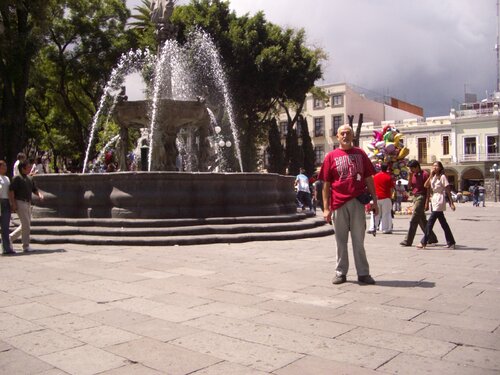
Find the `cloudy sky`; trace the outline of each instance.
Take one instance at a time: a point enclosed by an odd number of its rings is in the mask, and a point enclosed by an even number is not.
[[[282,26],[305,29],[310,47],[319,47],[326,51],[329,57],[324,64],[324,78],[319,84],[346,82],[380,94],[396,97],[423,107],[426,116],[448,115],[451,107],[464,100],[464,91],[477,94],[479,100],[496,90],[497,70],[495,45],[497,36],[497,9],[495,0],[246,0],[232,0],[229,5],[238,15],[253,14],[260,10],[264,11],[267,20]],[[139,4],[141,0],[126,0],[129,8]],[[188,1],[179,0],[177,4],[184,4]]]

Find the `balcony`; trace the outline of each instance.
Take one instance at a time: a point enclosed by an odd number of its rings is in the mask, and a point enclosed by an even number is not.
[[[459,110],[455,112],[456,117],[459,118],[465,118],[482,117],[487,116],[498,115],[498,109],[490,108],[482,108],[478,109],[475,109]]]
[[[458,162],[473,162],[494,161],[500,161],[500,153],[482,153],[478,154],[462,154],[458,155]]]

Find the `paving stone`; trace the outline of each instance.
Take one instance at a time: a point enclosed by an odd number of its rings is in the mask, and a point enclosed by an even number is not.
[[[269,311],[273,311],[285,313],[310,318],[330,321],[334,321],[335,316],[343,314],[343,312],[333,308],[321,306],[317,306],[298,303],[294,302],[270,300],[256,305],[254,307],[263,309]]]
[[[42,329],[44,328],[27,320],[22,319],[10,314],[6,313],[0,312],[0,338],[4,339],[9,337],[18,335]]]
[[[470,308],[468,305],[459,303],[459,300],[455,303],[442,303],[435,300],[430,300],[432,301],[422,299],[406,297],[399,297],[389,301],[385,303],[387,305],[404,307],[422,310],[423,311],[430,311],[453,314],[459,314]]]
[[[25,303],[21,305],[18,305],[3,307],[0,310],[16,316],[23,319],[36,319],[45,318],[49,316],[59,315],[63,314],[63,311],[54,309],[54,308],[35,302]]]
[[[161,303],[147,299],[137,298],[133,298],[117,302],[113,305],[124,310],[131,311],[157,318],[167,320],[173,322],[180,322],[196,318],[203,315],[207,315],[203,312],[200,312],[194,309],[189,309],[177,306]]]
[[[212,300],[204,298],[197,297],[175,292],[172,293],[156,295],[148,298],[148,299],[159,302],[168,304],[187,308],[191,308],[196,306],[205,305],[213,302]]]
[[[175,360],[190,362],[190,355],[210,355],[211,362],[191,373],[209,374],[272,373],[276,374],[369,373],[376,368],[377,373],[491,374],[500,372],[496,367],[500,341],[499,317],[500,305],[500,253],[497,246],[500,241],[500,204],[482,209],[480,221],[464,221],[463,217],[477,217],[478,213],[466,204],[447,217],[460,245],[454,252],[439,247],[425,252],[397,246],[408,227],[408,217],[394,220],[395,236],[368,237],[366,244],[372,273],[378,284],[374,286],[362,286],[357,283],[353,261],[349,271],[349,282],[338,286],[331,285],[335,260],[335,237],[307,239],[292,241],[268,241],[237,244],[147,248],[122,246],[40,245],[40,249],[65,250],[61,252],[25,257],[2,258],[0,262],[0,340],[26,340],[25,345],[34,345],[28,338],[48,331],[80,341],[69,335],[82,331],[81,339],[93,343],[92,348],[111,355],[108,349],[119,347],[125,352],[128,344],[139,355],[146,355],[137,340],[152,340],[156,344],[143,346],[161,354],[166,347],[187,350],[190,354]],[[0,366],[4,365],[2,354],[15,352],[20,364],[27,357],[46,367],[31,371],[29,359],[26,373],[78,373],[78,369],[56,368],[21,351],[4,341],[0,341]],[[108,368],[91,371],[115,374],[170,373],[141,363],[133,363],[119,355],[121,362]],[[42,305],[60,311],[60,315],[36,316],[48,312],[41,309],[22,312],[23,307],[15,307],[29,304]],[[103,365],[110,362],[97,356],[87,355]],[[13,372],[8,366],[8,375],[23,373],[19,365]],[[161,366],[163,358],[153,356],[152,361]],[[440,359],[446,348],[458,346]],[[75,347],[50,354],[56,354],[79,348]],[[484,232],[489,236],[469,235]],[[210,295],[215,302],[206,303]]]
[[[47,363],[37,358],[27,354],[22,351],[15,349],[11,350],[0,352],[0,374],[13,375],[26,375],[37,374],[52,369],[53,367]]]
[[[278,312],[272,312],[267,314],[258,316],[250,319],[255,323],[264,324],[271,326],[287,329],[303,333],[332,338],[336,337],[355,328],[356,326],[333,322],[285,314]]]
[[[264,325],[254,324],[242,321],[212,316],[207,316],[185,323],[204,330],[208,330],[216,333],[246,341],[252,342],[279,349],[297,353],[305,353],[314,354],[337,360],[341,360],[347,358],[357,364],[366,367],[375,368],[397,354],[396,352],[389,350],[342,342],[337,340],[300,333],[284,329]]]
[[[338,310],[358,312],[365,314],[374,315],[378,315],[388,317],[393,317],[402,320],[409,320],[421,314],[423,310],[386,305],[357,301],[343,306]]]
[[[220,286],[215,289],[217,289],[222,290],[247,294],[254,295],[260,295],[270,291],[270,289],[245,283],[228,283],[230,284]]]
[[[122,328],[135,334],[165,342],[195,333],[197,330],[191,327],[179,323],[175,323],[160,319],[153,318],[152,320],[142,321],[128,325],[124,325]]]
[[[427,326],[427,324],[417,322],[402,320],[391,317],[385,317],[380,314],[379,315],[375,315],[364,313],[358,313],[353,311],[349,311],[339,315],[334,316],[331,320],[341,323],[375,329],[391,331],[392,332],[408,334],[412,334]],[[343,313],[340,310],[339,313]]]
[[[205,276],[210,275],[215,273],[215,271],[202,269],[193,268],[185,267],[179,267],[177,268],[172,268],[168,270],[169,272],[183,275],[199,277],[197,276]]]
[[[288,364],[302,357],[304,354],[300,354],[273,348],[263,345],[248,342],[210,332],[201,332],[191,335],[172,341],[173,344],[198,352],[204,353],[227,361],[236,363],[245,366],[249,366],[258,370],[271,372]]]
[[[373,370],[336,361],[328,360],[327,359],[313,356],[306,356],[284,367],[273,372],[273,374],[280,375],[330,375],[334,374],[339,375],[375,375],[380,373]]]
[[[35,323],[40,325],[51,329],[57,332],[62,333],[84,329],[94,327],[101,324],[97,322],[89,319],[86,319],[74,314],[64,314],[51,317],[34,320]]]
[[[177,275],[174,273],[164,272],[152,270],[151,270],[149,271],[148,271],[137,273],[137,275],[143,278],[148,279],[163,279],[175,276]]]
[[[434,325],[431,325],[416,333],[418,336],[445,341],[461,345],[475,346],[480,347],[500,350],[500,338],[494,333],[488,333],[483,331],[454,327]]]
[[[53,294],[53,291],[47,288],[35,286],[31,287],[25,288],[11,291],[10,293],[18,296],[30,299],[34,297],[36,297]],[[27,300],[24,302],[28,302]]]
[[[8,338],[5,338],[5,341],[17,348],[25,352],[34,356],[39,356],[83,345],[81,341],[53,331],[45,329],[24,334]]]
[[[233,363],[225,361],[213,365],[201,370],[195,372],[193,375],[219,375],[223,374],[246,375],[265,375],[270,373],[261,371]]]
[[[59,369],[54,369],[56,368],[40,372],[37,372],[36,375],[67,375],[68,373],[63,371]]]
[[[0,340],[0,352],[7,351],[7,350],[11,350],[12,348],[12,346],[5,342]]]
[[[447,314],[434,312],[425,312],[414,319],[413,320],[414,322],[418,322],[448,326],[462,328],[479,330],[483,330],[489,332],[495,330],[500,324],[500,320],[478,319],[474,317],[470,317],[461,315],[460,316],[451,314]]]
[[[409,354],[401,353],[390,361],[379,368],[377,370],[383,373],[410,375],[430,374],[449,375],[490,375],[499,374],[496,371],[478,368],[479,367],[465,366],[460,364],[427,357],[418,356]]]
[[[100,349],[88,345],[84,345],[78,347],[46,355],[41,356],[40,359],[71,374],[80,375],[91,375],[111,369],[120,367],[127,363],[125,359]]]
[[[130,296],[139,297],[151,297],[157,295],[161,293],[160,291],[144,287],[140,285],[132,283],[128,283],[114,280],[100,279],[102,280],[93,280],[85,283],[85,286],[89,286],[97,288],[100,288]]]
[[[424,338],[411,335],[406,335],[390,332],[359,327],[336,338],[341,340],[395,350],[401,352],[435,358],[440,358],[447,354],[457,346],[447,342]]]
[[[106,348],[111,352],[143,365],[168,374],[187,374],[214,364],[222,361],[215,357],[190,350],[168,343],[165,343],[151,339],[143,338]]]
[[[459,315],[473,317],[482,319],[497,320],[500,318],[499,307],[493,306],[480,306],[482,307],[475,306],[471,306],[466,310]]]
[[[97,288],[89,285],[85,285],[82,283],[77,284],[71,283],[64,284],[57,284],[50,287],[59,292],[75,296],[97,302],[102,303],[107,303],[124,299],[130,298],[131,295],[115,292],[110,291],[104,288]]]
[[[68,335],[83,342],[90,344],[98,348],[102,348],[113,345],[133,340],[139,338],[139,336],[124,330],[113,327],[100,325],[95,327],[69,332]]]
[[[252,307],[235,305],[233,304],[218,302],[214,302],[209,304],[194,307],[190,309],[198,313],[198,317],[207,315],[211,314],[223,316],[230,318],[245,319],[251,318],[268,313],[268,310]]]
[[[128,365],[111,370],[99,373],[99,375],[163,375],[164,373],[147,367],[139,364],[131,364],[133,365]]]
[[[463,364],[493,370],[500,371],[500,351],[498,350],[464,346],[459,346],[442,358],[442,359]]]
[[[144,315],[138,313],[117,308],[112,309],[86,315],[85,316],[86,318],[108,325],[120,328],[128,325],[143,321],[150,320],[151,316]]]

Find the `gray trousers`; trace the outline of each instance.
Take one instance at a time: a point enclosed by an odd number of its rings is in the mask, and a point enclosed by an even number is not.
[[[29,249],[30,236],[31,214],[31,206],[30,202],[16,200],[17,212],[21,225],[16,228],[10,235],[11,243],[22,235],[22,246],[23,250]]]
[[[364,246],[364,242],[366,226],[366,216],[364,206],[356,199],[352,199],[334,212],[335,233],[337,246],[336,275],[347,275],[349,267],[348,250],[348,243],[349,231],[351,234],[351,239],[356,270],[358,276],[370,275],[369,267]]]

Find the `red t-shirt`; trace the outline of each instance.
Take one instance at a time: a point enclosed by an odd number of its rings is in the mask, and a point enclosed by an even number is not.
[[[348,150],[336,149],[328,153],[325,158],[318,177],[319,180],[330,182],[331,186],[331,192],[330,207],[332,211],[339,208],[348,201],[358,196],[364,192],[366,188],[365,178],[375,175],[375,170],[371,162],[364,151],[356,146]]]
[[[423,171],[414,174],[411,183],[412,189],[412,193],[415,195],[420,194],[424,194],[425,195],[427,190],[424,186],[424,185],[426,181],[429,177],[429,173],[427,171],[421,170]]]
[[[382,199],[391,198],[392,192],[391,190],[395,185],[390,173],[381,171],[374,176],[374,182],[376,193],[378,199]]]

